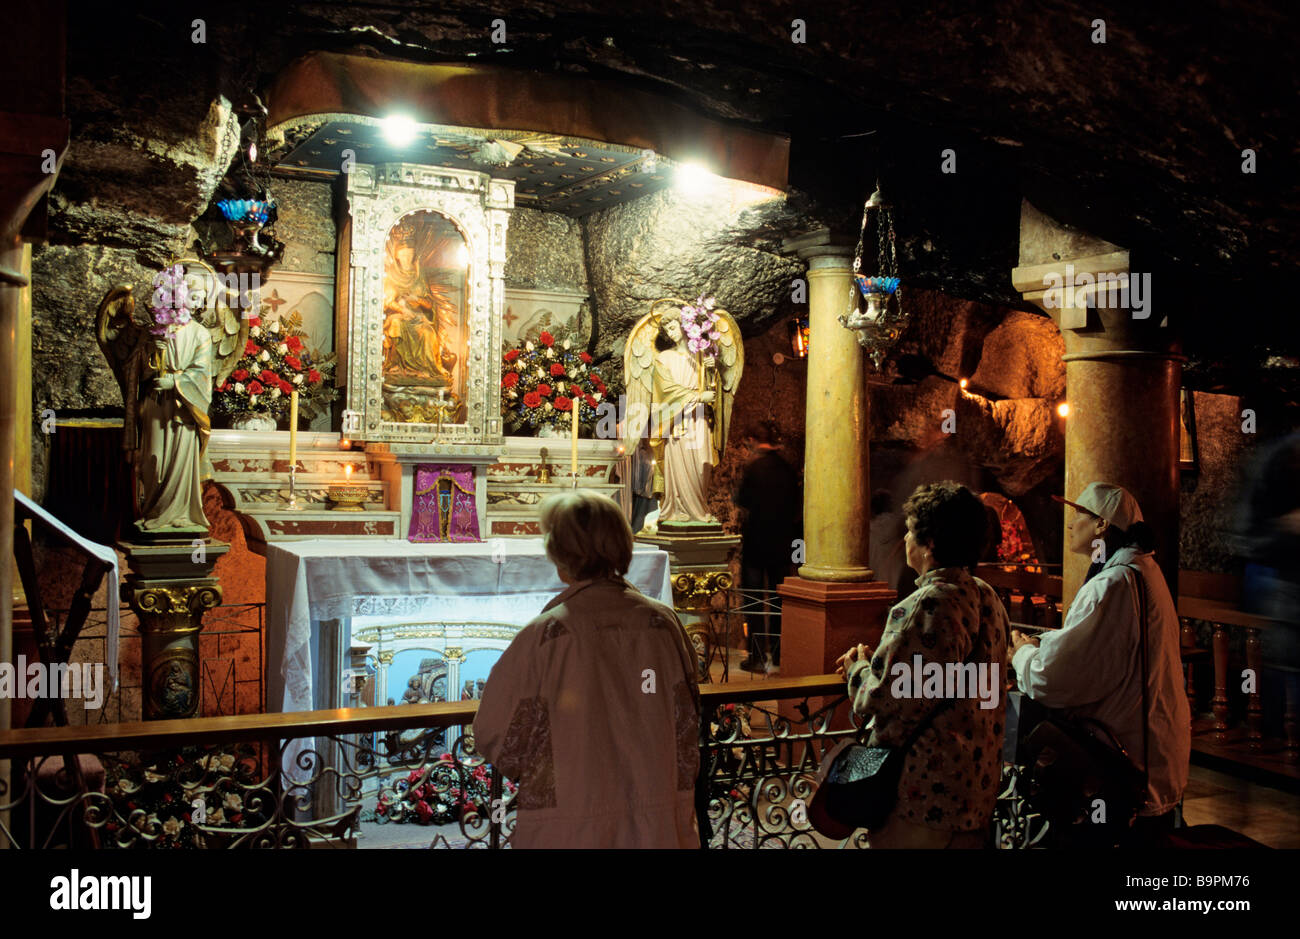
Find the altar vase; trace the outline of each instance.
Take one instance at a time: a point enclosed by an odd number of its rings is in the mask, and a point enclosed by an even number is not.
[[[604,495],[575,489],[549,497],[539,512],[547,553],[567,588],[518,634],[491,671],[473,727],[476,748],[507,777],[517,782],[517,824],[511,844],[517,848],[699,848],[693,793],[699,768],[699,702],[695,655],[673,609],[645,596],[623,579],[632,558],[633,533],[620,508]]]

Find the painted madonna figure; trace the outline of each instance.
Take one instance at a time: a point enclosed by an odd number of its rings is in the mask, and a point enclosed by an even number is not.
[[[725,445],[735,391],[743,369],[743,348],[738,327],[725,310],[715,309],[714,300],[701,298],[692,304],[676,300],[658,300],[632,330],[625,352],[625,375],[628,394],[626,437],[631,442],[648,435],[656,459],[655,492],[660,495],[659,524],[718,524],[707,506],[712,469],[717,465]]]
[[[135,303],[129,286],[116,286],[98,305],[95,336],[121,387],[125,411],[124,447],[134,467],[138,514],[135,529],[141,534],[190,536],[209,532],[201,490],[210,425],[208,414],[213,385],[214,359],[214,330],[237,337],[246,329],[239,318],[210,291],[194,285],[211,279],[192,277],[180,263],[161,271],[155,281],[148,321],[134,319]],[[206,307],[221,308],[216,327],[205,326],[200,318]],[[238,349],[221,366],[232,365],[243,345]]]

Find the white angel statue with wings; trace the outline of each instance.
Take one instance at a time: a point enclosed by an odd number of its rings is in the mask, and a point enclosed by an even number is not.
[[[239,308],[249,306],[252,297],[223,284],[203,261],[182,260],[170,264],[156,276],[147,316],[137,318],[132,286],[117,285],[102,299],[96,314],[96,338],[121,387],[125,414],[123,446],[134,469],[138,534],[175,537],[208,532],[201,486],[206,467],[206,446],[211,433],[208,412],[215,383],[224,383],[242,353],[250,329]]]
[[[710,299],[699,298],[694,304],[672,298],[656,301],[632,329],[625,350],[625,374],[628,402],[625,436],[632,448],[647,433],[655,460],[655,493],[660,496],[660,527],[718,525],[707,505],[711,474],[725,448],[734,397],[743,371],[744,357],[740,331],[733,318]]]

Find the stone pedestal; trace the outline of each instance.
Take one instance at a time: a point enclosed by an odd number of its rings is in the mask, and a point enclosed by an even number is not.
[[[778,589],[783,601],[782,675],[786,676],[827,674],[834,671],[836,659],[856,643],[866,643],[874,647],[879,643],[888,611],[897,600],[897,593],[882,582],[838,583],[814,581],[799,577],[788,577]]]
[[[203,614],[221,602],[222,588],[212,573],[217,560],[229,551],[229,544],[208,539],[120,542],[117,547],[126,553],[129,571],[121,589],[121,597],[138,616],[142,643],[142,707],[144,720],[198,717],[201,693],[198,640]]]
[[[688,524],[664,523],[655,534],[639,534],[635,540],[662,549],[670,555],[670,572],[674,604],[702,662],[711,662],[710,651],[720,644],[729,645],[730,620],[724,612],[721,623],[714,623],[713,596],[735,585],[728,558],[741,542],[739,537],[725,534],[720,524],[692,523]]]
[[[834,673],[836,659],[851,647],[865,642],[873,648],[878,646],[889,610],[897,600],[897,593],[882,582],[846,583],[814,581],[799,577],[788,577],[777,590],[783,599],[782,677]],[[795,699],[780,702],[779,712],[792,719],[798,718]],[[848,727],[848,708],[841,708],[833,727]],[[831,703],[832,698],[809,701],[811,712]]]

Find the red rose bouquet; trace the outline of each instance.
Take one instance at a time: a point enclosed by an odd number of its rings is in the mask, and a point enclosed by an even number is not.
[[[569,435],[574,405],[578,406],[579,432],[581,436],[593,437],[599,404],[611,397],[610,391],[599,369],[592,367],[592,357],[571,338],[560,338],[544,330],[535,342],[528,340],[505,352],[502,358],[502,413],[508,434],[530,436],[547,427],[562,435]]]
[[[278,421],[288,418],[291,391],[299,391],[299,422],[310,423],[317,415],[328,410],[328,405],[338,396],[332,379],[336,355],[307,350],[300,314],[295,311],[282,320],[264,324],[260,318],[253,319],[243,355],[226,381],[216,386],[213,398],[213,411],[219,414],[254,412],[267,413]]]

